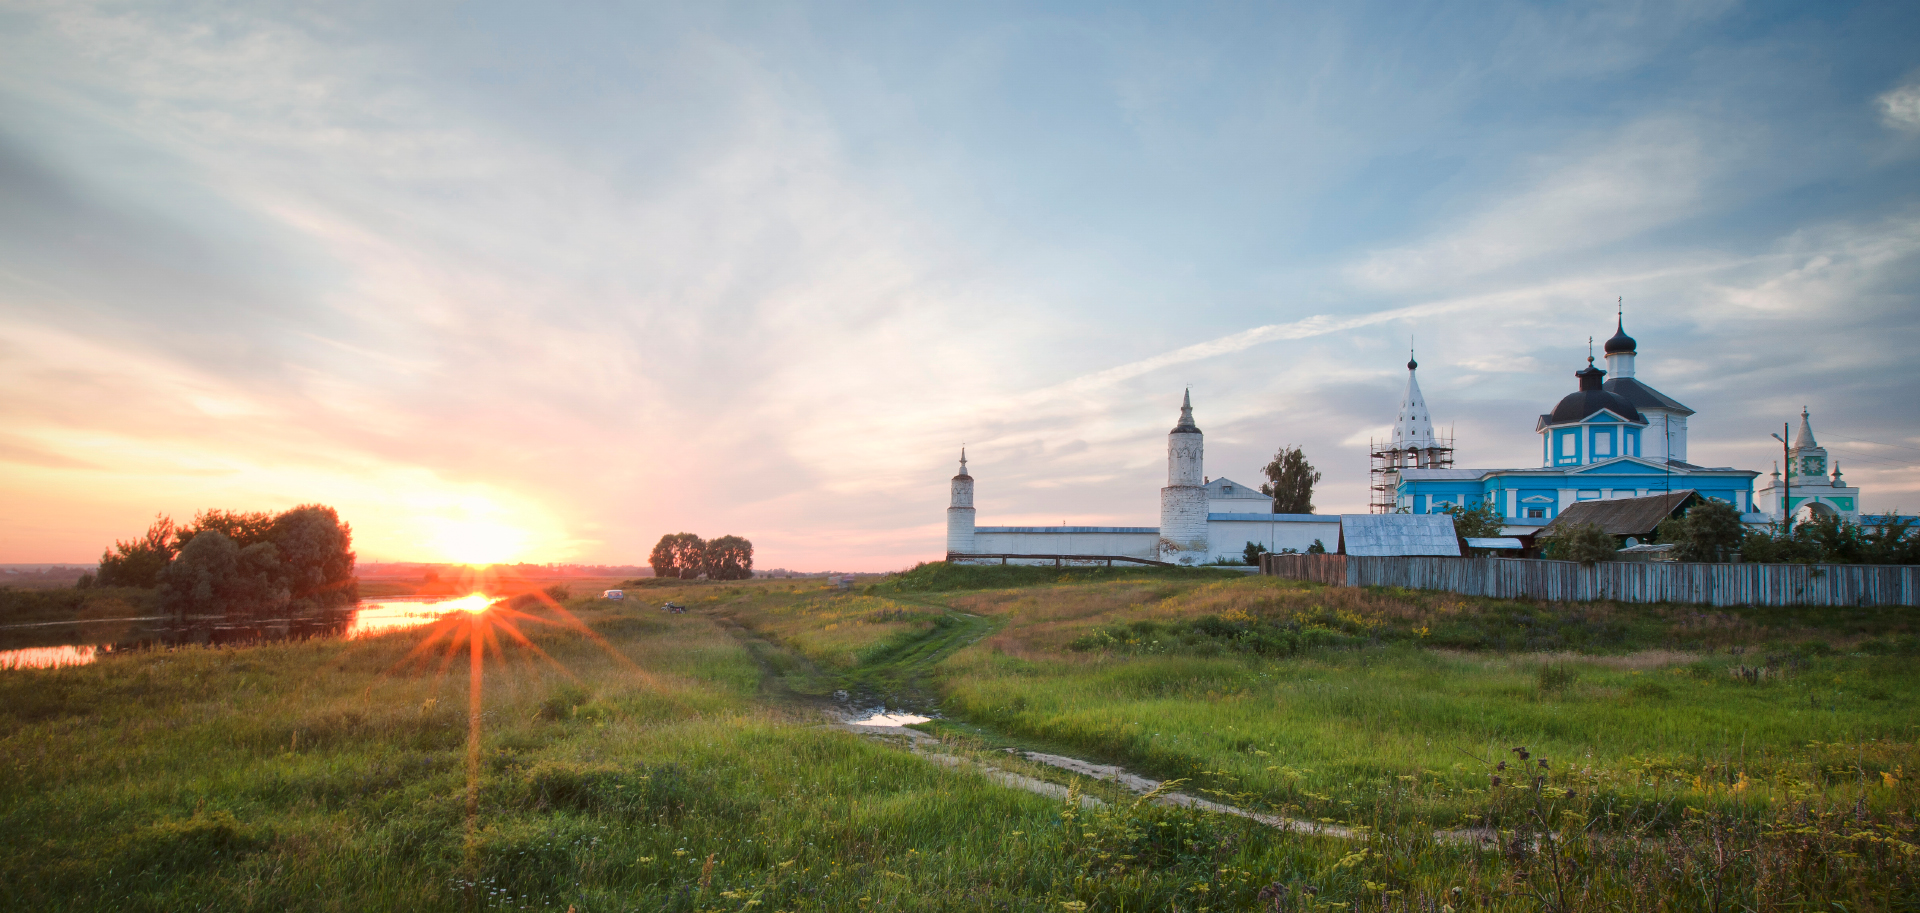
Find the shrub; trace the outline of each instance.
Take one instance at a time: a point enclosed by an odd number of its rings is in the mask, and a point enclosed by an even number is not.
[[[1730,504],[1714,499],[1704,499],[1690,507],[1685,514],[1662,521],[1656,533],[1656,542],[1676,544],[1675,560],[1690,562],[1723,562],[1731,559],[1735,551],[1741,548],[1747,532],[1737,512]]]
[[[1615,539],[1596,524],[1587,523],[1562,527],[1546,534],[1544,552],[1546,557],[1559,560],[1569,560],[1587,564],[1613,560],[1616,550]]]

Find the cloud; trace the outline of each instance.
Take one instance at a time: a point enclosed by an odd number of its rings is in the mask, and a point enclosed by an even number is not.
[[[1713,169],[1696,125],[1674,117],[1643,120],[1603,136],[1587,135],[1566,152],[1537,159],[1523,178],[1527,186],[1413,245],[1372,252],[1346,269],[1347,276],[1362,288],[1402,292],[1445,285],[1548,257],[1561,257],[1639,234],[1689,215],[1700,206],[1702,188]]]
[[[1890,128],[1906,132],[1920,132],[1920,80],[1911,80],[1879,95],[1875,100],[1881,113],[1882,123]]]

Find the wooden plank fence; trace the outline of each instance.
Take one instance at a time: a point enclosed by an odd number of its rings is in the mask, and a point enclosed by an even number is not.
[[[1746,563],[1612,562],[1584,565],[1575,562],[1487,557],[1373,557],[1289,554],[1261,556],[1261,573],[1343,586],[1394,586],[1445,591],[1496,598],[1523,598],[1562,602],[1605,600],[1636,603],[1677,603],[1714,605],[1808,605],[1815,606],[1920,605],[1920,566],[1750,564]]]

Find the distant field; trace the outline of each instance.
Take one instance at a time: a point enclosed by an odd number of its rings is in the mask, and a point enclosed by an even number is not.
[[[1912,909],[1920,900],[1916,828],[1917,620],[1913,609],[1699,613],[1687,607],[1545,606],[1383,590],[1350,590],[1200,571],[928,568],[841,593],[809,580],[647,585],[622,604],[592,599],[604,585],[571,578],[568,605],[593,634],[529,624],[537,648],[513,647],[486,668],[477,818],[466,820],[467,654],[404,662],[421,630],[362,640],[139,652],[76,668],[0,674],[0,880],[19,909],[1092,910]],[[1366,842],[1282,832],[1244,819],[1138,803],[1111,787],[1020,761],[1003,748],[1041,749],[1186,781],[1180,788],[1253,810],[1364,827]],[[851,702],[934,709],[952,767],[825,724],[836,691]],[[1108,803],[1091,808],[1000,786],[971,764],[1069,784]],[[1493,849],[1434,836],[1459,829],[1496,834]]]

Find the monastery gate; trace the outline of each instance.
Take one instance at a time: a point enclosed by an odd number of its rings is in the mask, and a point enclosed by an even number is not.
[[[1920,605],[1920,566],[1646,562],[1606,562],[1589,565],[1568,561],[1482,557],[1367,557],[1338,555],[1261,555],[1262,574],[1344,586],[1387,586],[1448,591],[1465,595],[1561,602],[1608,600],[1633,603],[1674,603],[1714,605],[1809,605],[1813,606]]]

